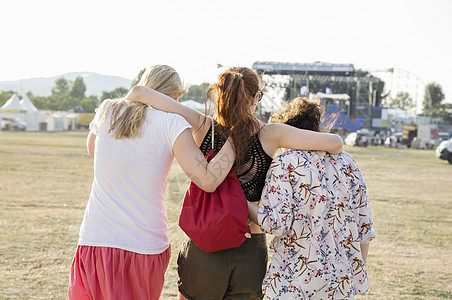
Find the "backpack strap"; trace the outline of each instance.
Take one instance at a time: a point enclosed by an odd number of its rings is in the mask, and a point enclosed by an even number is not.
[[[215,134],[214,125],[214,121],[212,118],[212,128],[211,133],[212,131],[211,137],[212,143],[211,148],[214,149],[214,137],[215,139],[214,132]]]

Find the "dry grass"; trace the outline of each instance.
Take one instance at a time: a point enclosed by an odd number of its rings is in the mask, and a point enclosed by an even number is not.
[[[65,299],[69,271],[78,236],[78,232],[90,191],[93,170],[92,161],[84,148],[86,132],[43,133],[20,133],[0,132],[0,241],[0,299]],[[368,262],[368,270],[371,282],[371,289],[367,295],[358,297],[358,299],[452,299],[452,277],[451,273],[452,251],[452,166],[435,158],[432,151],[399,150],[378,148],[353,148],[348,150],[358,162],[367,182],[377,237],[371,246]],[[187,182],[176,163],[170,173],[166,203],[169,216],[173,253],[167,274],[162,299],[175,299],[177,294],[176,283],[177,279],[176,258],[184,237],[177,224],[181,202]]]
[[[435,158],[434,151],[382,149],[377,148],[355,149],[349,151],[358,162],[366,180],[374,218],[374,224],[378,237],[371,245],[368,270],[371,281],[371,291],[363,298],[374,299],[452,299],[452,228],[452,205],[451,200],[452,166]]]

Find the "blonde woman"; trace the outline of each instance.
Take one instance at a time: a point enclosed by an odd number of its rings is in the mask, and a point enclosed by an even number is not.
[[[170,258],[170,243],[167,231],[168,222],[164,202],[166,179],[175,156],[184,172],[200,187],[208,191],[214,191],[227,175],[234,161],[234,155],[229,144],[208,165],[193,139],[191,125],[179,115],[160,111],[139,103],[133,103],[125,99],[105,100],[99,107],[91,124],[87,142],[88,151],[94,159],[94,179],[90,196],[80,230],[80,237],[71,270],[68,294],[70,299],[159,299],[163,287],[164,277]],[[177,100],[185,91],[178,74],[172,67],[159,65],[148,69],[139,83],[160,92],[152,96],[157,100]]]

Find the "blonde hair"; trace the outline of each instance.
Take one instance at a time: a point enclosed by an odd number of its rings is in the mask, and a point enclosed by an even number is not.
[[[141,131],[142,125],[146,117],[146,113],[147,105],[142,103],[130,101],[124,98],[104,101],[110,104],[104,114],[101,125],[107,115],[111,113],[110,126],[107,132],[114,132],[115,139],[126,138],[132,138],[141,135]],[[139,81],[138,85],[142,85],[176,99],[187,92],[177,72],[172,67],[165,65],[154,65],[146,70]],[[99,107],[101,111],[105,104]]]

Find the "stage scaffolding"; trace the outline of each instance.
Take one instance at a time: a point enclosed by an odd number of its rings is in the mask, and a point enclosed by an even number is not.
[[[291,63],[265,62],[254,62],[253,67],[262,77],[265,84],[270,88],[277,86],[285,89],[284,100],[292,99],[307,92],[311,95],[316,95],[317,93],[336,94],[346,94],[350,97],[348,104],[344,101],[333,99],[329,101],[322,101],[326,109],[333,104],[337,106],[352,119],[363,119],[365,127],[371,127],[372,108],[376,106],[380,106],[385,82],[365,71],[355,70],[353,64],[342,64],[316,63],[311,64]]]

